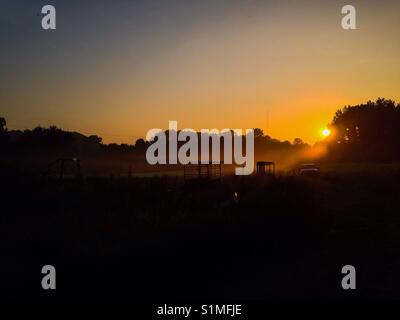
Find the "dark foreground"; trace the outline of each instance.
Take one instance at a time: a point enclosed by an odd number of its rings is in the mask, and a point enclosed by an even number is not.
[[[232,300],[261,301],[267,299],[400,299],[400,192],[398,186],[400,166],[354,167],[349,165],[325,170],[321,178],[313,179],[287,176],[273,177],[226,177],[220,182],[185,187],[179,178],[89,178],[79,181],[46,180],[38,176],[6,171],[1,173],[1,217],[2,295],[8,300],[32,299],[79,300],[97,299],[139,301]],[[57,290],[52,292],[41,289],[41,267],[46,264],[55,265],[57,272]],[[348,264],[355,266],[357,273],[357,290],[344,291],[341,286],[341,268]]]

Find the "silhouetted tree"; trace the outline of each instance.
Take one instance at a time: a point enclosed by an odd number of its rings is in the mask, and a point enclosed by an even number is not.
[[[2,134],[6,132],[7,130],[6,126],[6,122],[5,118],[1,117],[0,118],[0,134]]]
[[[255,139],[264,137],[264,133],[262,129],[258,128],[254,128],[253,131],[254,129],[254,135]]]
[[[5,118],[1,117],[0,118],[0,144],[2,145],[6,142],[7,138],[7,131],[6,122]]]
[[[347,159],[384,160],[394,160],[400,158],[400,140],[398,136],[400,125],[400,105],[391,100],[380,98],[374,102],[368,101],[367,103],[353,106],[346,106],[342,109],[337,111],[333,119],[332,123],[335,133],[330,144],[331,156]]]
[[[92,135],[88,137],[89,141],[95,144],[101,144],[102,142],[102,138],[96,135]]]
[[[14,147],[21,151],[25,151],[30,154],[33,150],[36,153],[45,154],[49,157],[75,157],[77,154],[78,146],[76,142],[76,138],[73,133],[64,131],[54,126],[47,128],[43,128],[39,126],[32,130],[25,130],[15,143]]]
[[[140,138],[136,140],[135,147],[138,151],[142,151],[146,149],[147,145],[145,141],[145,140]]]
[[[305,145],[304,141],[303,140],[299,138],[296,138],[294,139],[292,144],[295,146],[301,146]]]

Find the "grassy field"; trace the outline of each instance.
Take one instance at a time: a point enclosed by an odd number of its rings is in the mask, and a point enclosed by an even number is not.
[[[244,177],[224,176],[222,180],[189,187],[185,186],[181,177],[93,177],[78,181],[46,180],[39,176],[7,171],[2,173],[1,192],[2,196],[1,232],[3,239],[0,246],[5,263],[1,269],[11,276],[4,283],[10,299],[46,297],[40,289],[41,265],[54,264],[57,269],[58,288],[56,298],[84,298],[89,297],[155,299],[238,298],[251,300],[304,298],[315,299],[391,299],[400,297],[400,277],[397,272],[400,262],[400,213],[398,180],[400,176],[400,164],[344,164],[339,165],[323,165],[320,178],[310,179],[281,174],[275,177]],[[341,267],[347,264],[355,265],[357,272],[357,290],[350,292],[341,289]]]

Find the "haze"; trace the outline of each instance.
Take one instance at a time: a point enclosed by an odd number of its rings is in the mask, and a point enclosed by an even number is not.
[[[396,1],[329,1],[329,5],[316,1],[241,1],[147,0],[143,1],[51,1],[57,11],[57,31],[45,31],[41,29],[41,8],[44,1],[1,1],[0,24],[1,49],[0,54],[0,114],[6,118],[9,129],[20,129],[56,125],[64,129],[102,136],[105,142],[132,143],[152,128],[167,128],[169,120],[177,120],[181,128],[262,128],[267,134],[282,140],[292,140],[298,136],[311,144],[321,138],[320,131],[331,120],[337,108],[383,97],[400,101],[400,18],[400,3]],[[341,28],[341,7],[346,4],[353,4],[357,10],[357,30],[347,32]]]

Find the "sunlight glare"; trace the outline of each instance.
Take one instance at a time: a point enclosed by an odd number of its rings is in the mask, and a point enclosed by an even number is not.
[[[326,128],[322,130],[322,136],[324,137],[328,137],[331,133],[331,131],[327,128]]]

